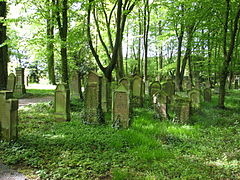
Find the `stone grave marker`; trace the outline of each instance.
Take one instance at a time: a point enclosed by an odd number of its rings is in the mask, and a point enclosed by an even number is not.
[[[70,91],[67,84],[58,84],[55,91],[55,117],[57,121],[61,122],[66,121],[70,121],[71,117],[70,116]]]
[[[167,94],[168,98],[168,99],[170,102],[172,98],[175,93],[175,86],[174,82],[170,79],[167,80],[167,81],[162,84],[162,86],[161,86],[163,91]]]
[[[153,99],[154,109],[157,114],[158,118],[163,119],[168,119],[168,109],[167,98],[167,94],[163,91],[159,91],[153,94]]]
[[[141,77],[137,75],[135,75],[132,82],[132,102],[133,106],[138,107],[142,107],[143,105],[143,81]]]
[[[113,92],[112,109],[112,115],[113,127],[118,128],[128,128],[129,126],[129,116],[130,112],[129,101],[129,94],[127,89],[122,85],[121,85]]]
[[[12,73],[10,75],[9,73],[7,84],[7,90],[13,92],[15,87],[16,79],[15,75]]]
[[[98,124],[103,122],[104,121],[102,113],[101,100],[101,78],[98,74],[94,72],[91,72],[88,74],[86,87],[85,94],[85,108],[83,116],[83,119],[84,123],[91,124]]]
[[[80,96],[81,86],[79,73],[76,71],[74,71],[71,77],[70,86],[69,84],[70,90],[71,98],[74,97],[72,98],[76,97],[74,98],[80,98]]]
[[[239,80],[237,79],[235,79],[234,84],[234,88],[237,89],[239,88]]]
[[[127,77],[125,77],[119,80],[119,84],[122,84],[128,91],[130,88],[130,83]]]
[[[212,96],[211,88],[205,88],[203,91],[204,101],[207,102],[211,102],[211,94]]]
[[[175,115],[174,121],[178,123],[180,123],[185,124],[189,122],[190,114],[190,100],[187,96],[175,95],[174,98],[173,107],[173,111]]]
[[[200,102],[201,98],[200,91],[196,89],[192,89],[192,90],[188,92],[189,97],[191,102],[191,109],[192,107],[195,111],[196,110],[200,108]]]
[[[160,91],[161,87],[159,82],[157,81],[153,82],[152,82],[149,87],[150,98],[151,96],[152,98],[154,94]]]
[[[24,79],[24,68],[16,68],[16,81],[15,90],[14,92],[21,94],[25,94],[26,92],[24,81],[25,77]]]
[[[101,99],[102,111],[104,112],[108,112],[111,108],[111,82],[108,82],[108,81],[104,76],[101,80]]]
[[[0,139],[6,140],[7,141],[16,140],[18,136],[17,126],[18,124],[18,100],[14,99],[11,99],[13,95],[13,92],[9,91],[0,91],[0,132]]]

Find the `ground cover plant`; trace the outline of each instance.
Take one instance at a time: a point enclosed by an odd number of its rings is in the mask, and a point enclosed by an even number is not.
[[[132,127],[127,130],[116,130],[111,127],[110,119],[109,118],[106,125],[99,126],[85,125],[81,122],[79,109],[83,106],[74,101],[72,108],[72,122],[58,123],[54,122],[53,109],[52,103],[46,103],[35,105],[27,106],[19,111],[19,141],[8,143],[0,142],[0,160],[7,164],[17,168],[21,167],[23,172],[31,177],[37,176],[43,179],[240,179],[240,126],[239,122],[240,116],[240,93],[237,91],[231,91],[226,98],[226,110],[216,108],[217,102],[216,96],[213,97],[212,103],[201,103],[201,110],[193,115],[191,119],[191,123],[187,125],[176,124],[169,121],[160,121],[154,117],[154,113],[151,109],[145,108],[134,109]]]
[[[54,90],[50,89],[27,89],[25,94],[18,94],[14,93],[14,98],[20,99],[27,98],[35,98],[40,97],[53,96],[54,94]]]

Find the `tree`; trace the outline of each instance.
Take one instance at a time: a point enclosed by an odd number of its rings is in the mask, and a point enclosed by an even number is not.
[[[8,59],[8,48],[6,42],[7,37],[6,34],[6,25],[4,24],[6,19],[6,15],[7,11],[6,6],[6,1],[4,0],[2,1],[0,1],[0,90],[2,90],[6,89],[7,85],[7,81],[8,73],[7,69]]]

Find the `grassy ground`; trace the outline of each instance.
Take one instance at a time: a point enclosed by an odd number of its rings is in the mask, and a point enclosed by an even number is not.
[[[203,103],[200,111],[192,116],[190,125],[181,125],[166,121],[160,121],[154,118],[154,112],[149,109],[135,109],[135,113],[133,119],[131,128],[127,130],[116,130],[112,128],[110,122],[104,126],[94,126],[82,124],[80,118],[80,112],[77,111],[77,105],[73,106],[72,118],[71,122],[58,123],[54,122],[53,111],[52,105],[48,104],[44,104],[27,107],[19,112],[20,117],[19,126],[19,140],[14,143],[0,143],[0,159],[9,165],[25,167],[25,173],[30,174],[33,172],[42,179],[108,179],[123,180],[128,179],[133,180],[144,179],[148,180],[161,179],[240,179],[240,92],[234,91],[226,97],[227,110],[216,109],[217,100],[214,96],[212,103]]]
[[[26,92],[27,93],[22,95],[20,94],[14,94],[14,98],[20,99],[27,98],[35,98],[40,97],[53,96],[54,94],[54,90],[50,89],[27,89]]]

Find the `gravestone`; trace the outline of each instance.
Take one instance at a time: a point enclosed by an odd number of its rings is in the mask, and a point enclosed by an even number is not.
[[[104,112],[108,112],[110,110],[111,106],[111,101],[109,101],[111,98],[111,82],[107,82],[109,81],[104,77],[103,76],[101,83],[101,99],[102,111]]]
[[[16,81],[15,90],[14,92],[21,94],[25,94],[26,92],[24,81],[24,68],[16,68]]]
[[[70,116],[70,91],[67,84],[58,84],[55,91],[55,119],[60,122],[66,121],[70,121],[71,117]]]
[[[15,87],[16,79],[15,75],[12,73],[10,75],[9,73],[7,84],[7,90],[13,92]]]
[[[76,97],[74,98],[80,98],[81,85],[80,80],[79,73],[76,71],[74,71],[71,77],[70,86],[69,84],[70,90],[71,98],[74,97],[72,98]]]
[[[212,93],[211,92],[211,88],[205,88],[203,91],[204,101],[207,102],[211,102],[211,97]]]
[[[191,109],[192,107],[195,111],[196,110],[200,108],[200,102],[201,96],[200,98],[201,94],[200,96],[200,91],[196,89],[194,89],[188,92],[188,93],[191,103]]]
[[[130,112],[129,101],[129,93],[127,89],[122,85],[121,85],[113,92],[112,107],[112,115],[113,127],[118,128],[128,128],[129,126],[129,116]]]
[[[152,82],[149,87],[150,98],[151,97],[156,93],[159,92],[161,87],[159,82],[157,81],[153,82]]]
[[[130,82],[127,77],[125,77],[119,80],[119,84],[122,84],[128,91],[130,88]]]
[[[6,140],[7,141],[16,140],[18,135],[17,127],[18,123],[18,100],[12,99],[11,99],[13,95],[13,92],[9,91],[0,91],[0,132],[0,139]]]
[[[137,75],[135,75],[132,82],[132,105],[136,107],[142,107],[143,105],[143,81],[141,77]]]
[[[103,123],[104,119],[103,118],[101,103],[101,78],[97,73],[93,72],[89,72],[87,79],[87,81],[85,93],[85,108],[83,116],[83,122],[89,124],[96,124]]]
[[[174,97],[173,110],[175,115],[174,120],[174,122],[185,124],[189,122],[190,114],[190,100],[187,96],[183,96],[175,95]]]
[[[162,90],[167,94],[168,98],[168,99],[170,102],[172,98],[175,93],[175,83],[170,79],[167,80],[167,81],[163,83],[161,87],[162,87]]]
[[[167,119],[168,117],[168,108],[167,99],[167,95],[166,93],[162,91],[158,91],[158,92],[153,94],[153,99],[154,109],[157,114],[158,118],[163,119]]]
[[[235,79],[234,86],[235,89],[238,89],[239,87],[239,80],[237,79]]]

